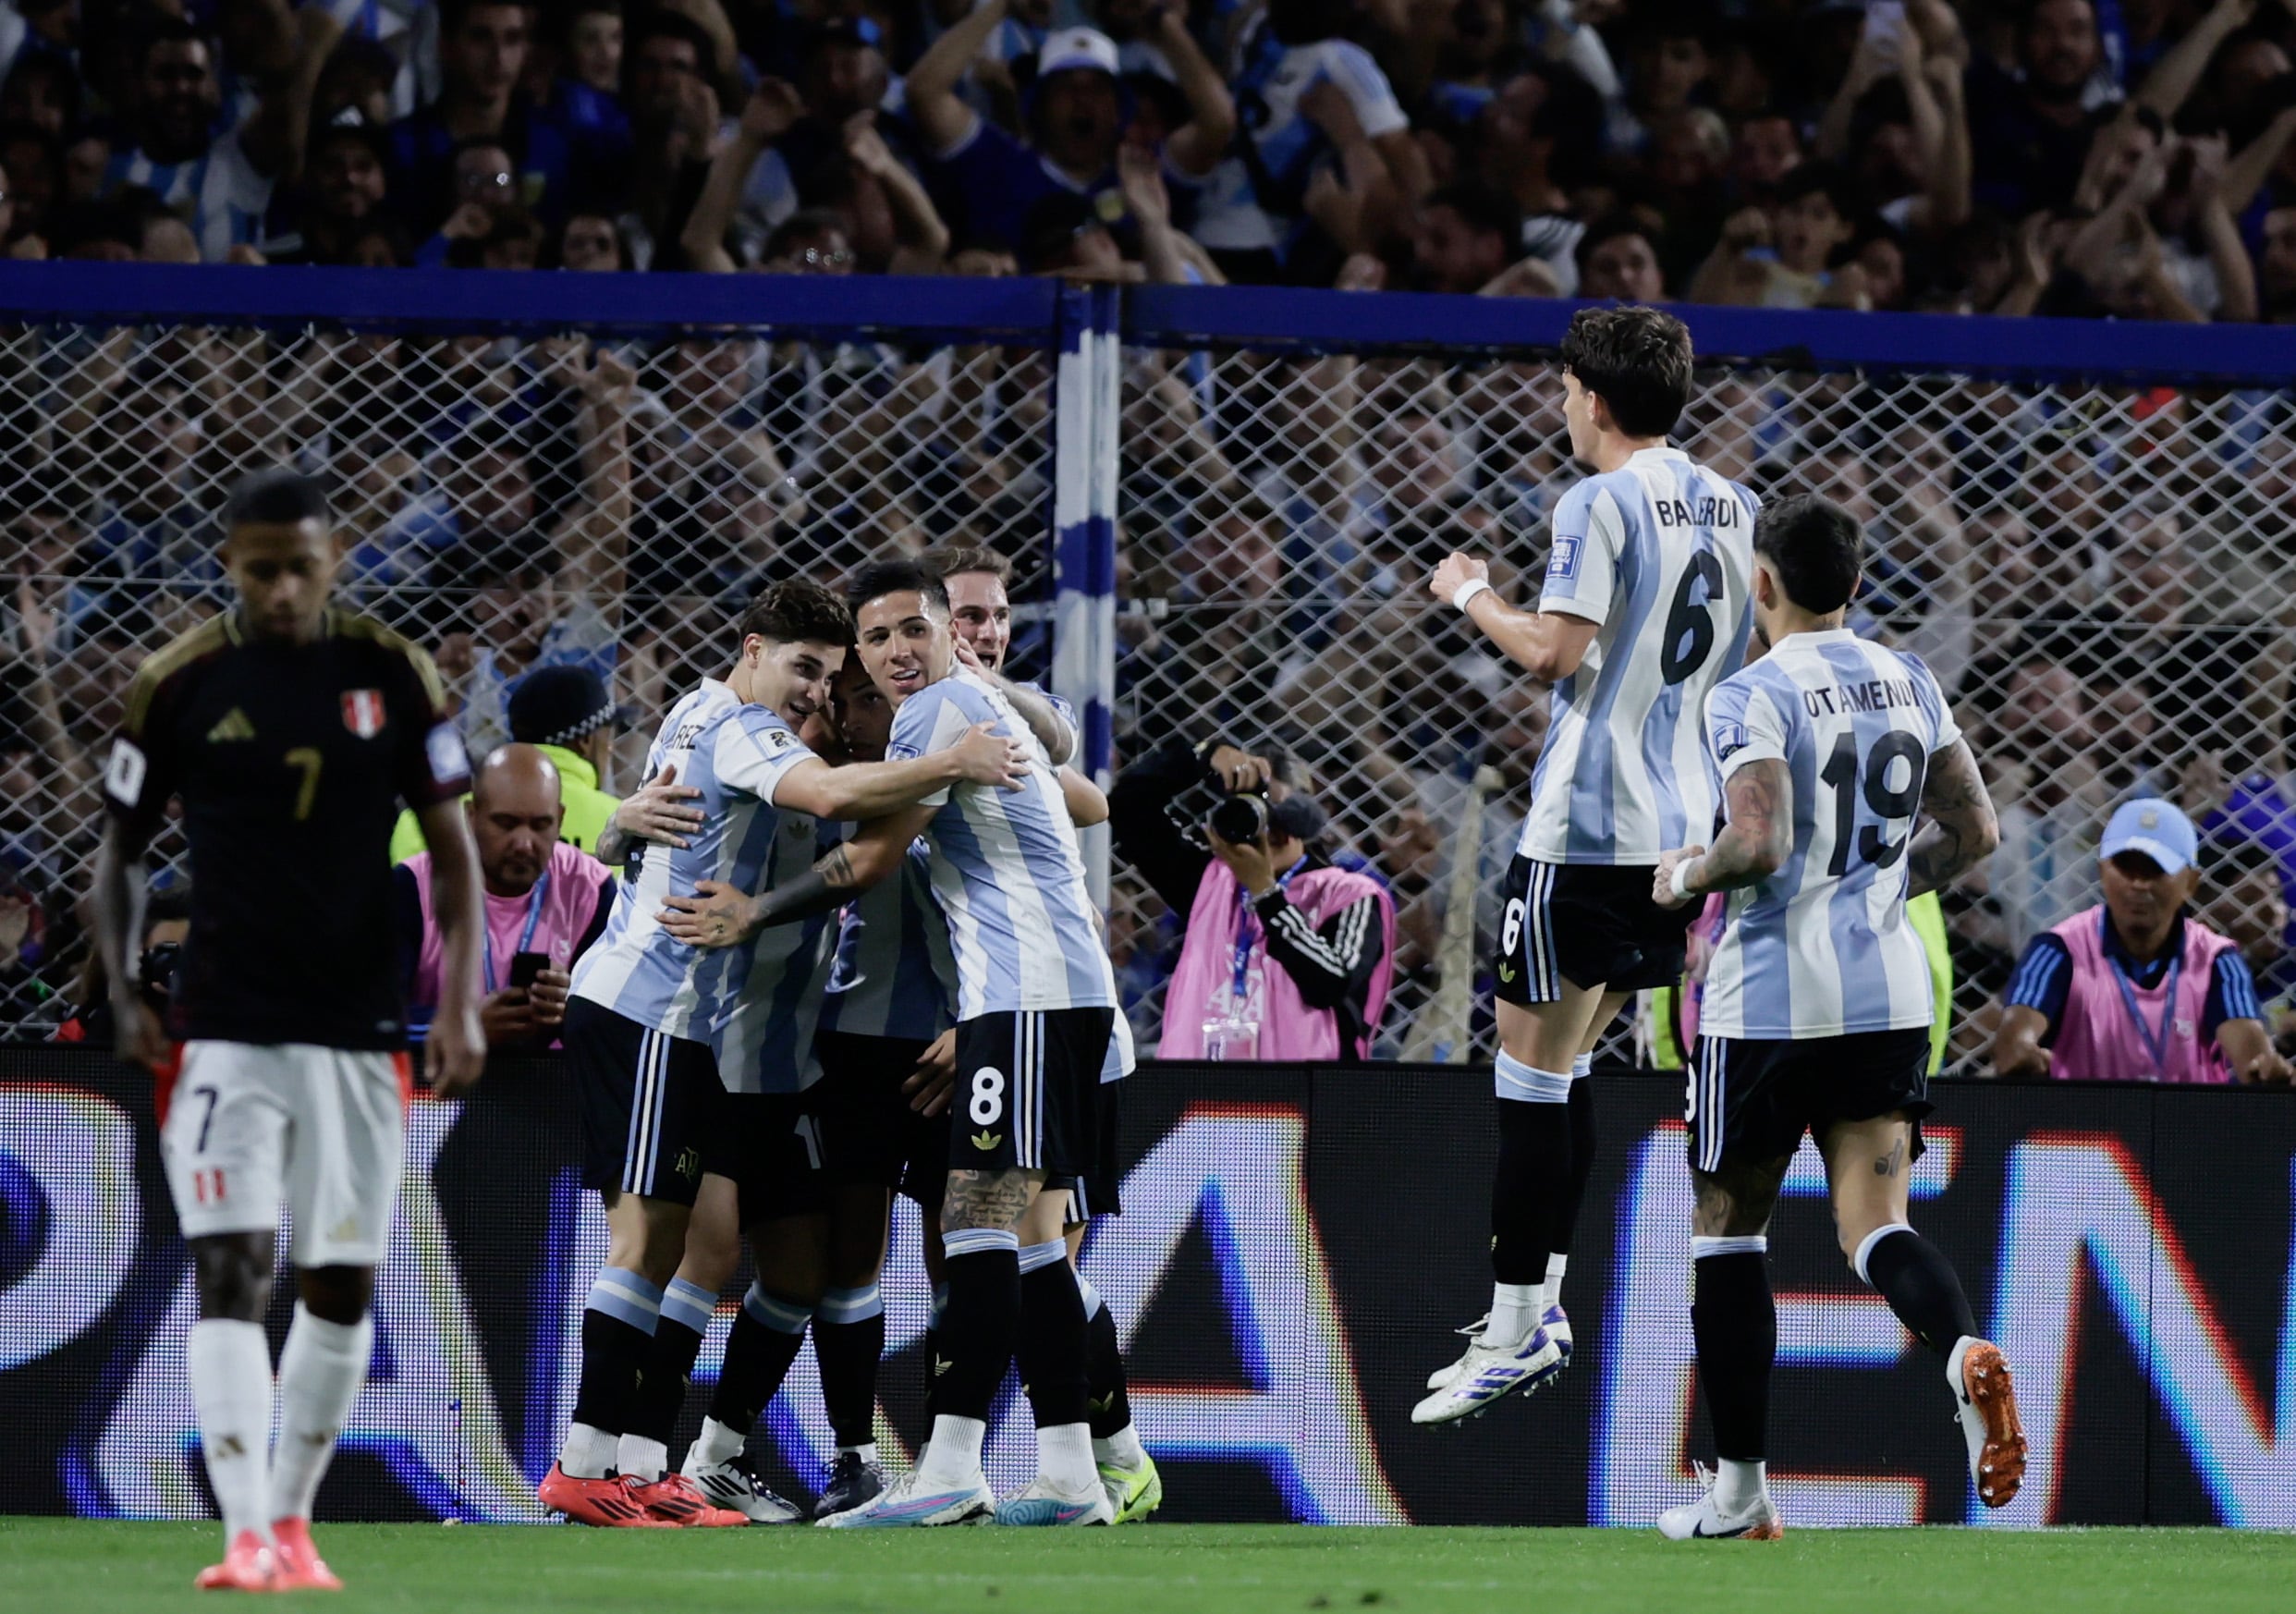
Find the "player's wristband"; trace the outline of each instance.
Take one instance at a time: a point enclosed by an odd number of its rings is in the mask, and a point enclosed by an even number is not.
[[[1670,887],[1674,896],[1679,900],[1687,900],[1694,894],[1690,890],[1689,879],[1693,867],[1700,860],[1694,858],[1682,860],[1675,865],[1671,877]]]
[[[1464,582],[1453,593],[1452,603],[1455,608],[1464,613],[1474,597],[1483,593],[1492,592],[1493,585],[1485,579],[1476,578]]]

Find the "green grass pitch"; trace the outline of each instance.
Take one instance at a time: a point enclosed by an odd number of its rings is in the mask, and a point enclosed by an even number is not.
[[[1674,1614],[1800,1614],[2063,1609],[2090,1614],[2156,1608],[2223,1614],[2296,1608],[2296,1536],[2226,1531],[2072,1531],[2014,1535],[1956,1530],[1792,1532],[1779,1544],[1667,1544],[1647,1532],[1152,1526],[1108,1531],[948,1530],[853,1535],[797,1528],[699,1532],[620,1532],[535,1527],[321,1526],[320,1546],[349,1587],[341,1597],[295,1599],[350,1614],[380,1609],[521,1614],[567,1608],[633,1614],[890,1610],[898,1614],[1277,1614],[1313,1609],[1522,1614],[1650,1609]],[[0,1519],[0,1608],[38,1614],[217,1608],[219,1596],[190,1592],[190,1578],[219,1548],[215,1526]]]

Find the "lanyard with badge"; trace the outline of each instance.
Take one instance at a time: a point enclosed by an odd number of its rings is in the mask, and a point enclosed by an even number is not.
[[[1256,1058],[1261,1021],[1259,995],[1252,990],[1251,960],[1260,931],[1250,891],[1240,883],[1237,890],[1238,916],[1229,990],[1221,1015],[1203,1022],[1203,1058],[1213,1061]],[[1309,862],[1304,855],[1276,879],[1278,891],[1288,890],[1288,883]]]
[[[2170,1031],[2174,1021],[2183,955],[2180,944],[2167,973],[2161,1010],[2157,1027],[2148,1027],[2143,1017],[2133,983],[2117,956],[2107,950],[2106,959],[2113,972],[2127,1015],[2152,1060],[2152,1078],[2159,1081],[2167,1076]]]
[[[550,882],[549,872],[545,870],[533,889],[517,950],[520,953],[529,951],[546,901]],[[482,926],[482,949],[484,993],[491,997],[497,989],[494,952],[492,946],[491,924]]]

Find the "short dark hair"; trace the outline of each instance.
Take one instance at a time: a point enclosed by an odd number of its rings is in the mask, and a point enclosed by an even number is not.
[[[738,629],[742,639],[756,635],[778,643],[812,642],[849,646],[854,639],[852,612],[831,590],[807,578],[794,578],[769,584],[754,598],[744,612]]]
[[[944,581],[952,576],[977,573],[992,574],[1002,583],[1009,586],[1013,572],[1012,563],[999,552],[983,544],[948,544],[922,556],[922,565],[935,578]]]
[[[855,614],[873,601],[894,593],[917,593],[929,606],[937,606],[945,615],[949,609],[947,592],[939,576],[918,561],[907,559],[886,559],[865,564],[853,574],[846,593],[846,600]]]
[[[1509,261],[1522,256],[1522,227],[1520,208],[1510,196],[1485,182],[1471,179],[1446,184],[1428,194],[1421,204],[1423,213],[1447,206],[1474,232],[1499,235]]]
[[[715,82],[717,68],[714,43],[704,29],[681,13],[655,8],[645,13],[628,31],[623,60],[625,78],[633,70],[641,46],[654,38],[665,37],[683,41],[695,51],[697,69],[703,79]]]
[[[1610,240],[1630,236],[1642,238],[1650,247],[1655,259],[1661,232],[1630,212],[1619,211],[1604,215],[1586,226],[1572,249],[1574,262],[1581,275],[1584,276],[1586,265],[1594,251]]]
[[[189,20],[153,9],[144,20],[136,52],[136,70],[140,74],[148,67],[153,49],[163,43],[199,43],[208,48],[213,65],[214,44],[207,32]]]
[[[1853,221],[1859,216],[1862,203],[1857,186],[1850,175],[1838,165],[1822,159],[1800,163],[1781,178],[1777,191],[1779,204],[1790,204],[1815,194],[1823,194],[1834,209],[1844,220]]]
[[[1765,505],[1756,521],[1753,541],[1754,552],[1767,559],[1789,599],[1801,609],[1823,616],[1843,608],[1855,593],[1862,560],[1862,535],[1858,521],[1843,506],[1815,494],[1796,494]]]
[[[245,475],[233,488],[225,509],[226,531],[244,525],[295,525],[306,520],[318,520],[324,527],[332,521],[325,488],[319,479],[283,466]]]
[[[1693,355],[1690,332],[1678,317],[1654,307],[1633,306],[1583,309],[1574,315],[1560,348],[1561,363],[1588,391],[1602,397],[1619,431],[1630,437],[1660,437],[1670,432],[1690,400]]]

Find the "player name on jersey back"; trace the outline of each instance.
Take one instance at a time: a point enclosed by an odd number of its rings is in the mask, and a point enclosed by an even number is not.
[[[1708,969],[1700,1012],[1701,1031],[1718,1037],[1804,1038],[1927,1027],[1935,1012],[1927,954],[1907,918],[1908,859],[1930,757],[1960,739],[1941,689],[1919,659],[1839,630],[1788,636],[1762,660],[1720,682],[1709,702],[1707,727],[1723,777],[1765,759],[1783,763],[1790,782],[1794,836],[1792,855],[1771,878],[1729,894],[1727,924]]]
[[[1706,696],[1719,680],[1741,664],[1751,630],[1752,541],[1758,503],[1753,494],[1669,446],[1638,450],[1620,470],[1586,479],[1564,494],[1553,520],[1553,545],[1538,609],[1600,624],[1576,672],[1554,686],[1548,737],[1534,771],[1532,806],[1517,850],[1538,862],[1620,865],[1654,864],[1665,850],[1708,838],[1719,792],[1700,728]]]

